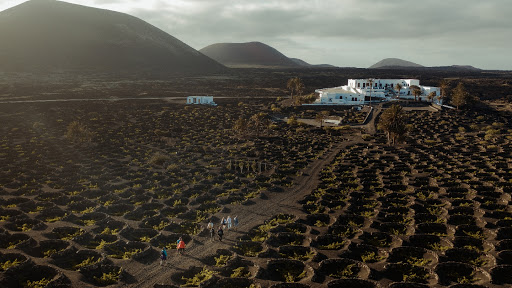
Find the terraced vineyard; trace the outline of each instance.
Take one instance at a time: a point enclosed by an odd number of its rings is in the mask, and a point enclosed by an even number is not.
[[[136,102],[105,103],[16,104],[4,104],[1,109],[0,158],[3,167],[0,173],[0,194],[2,199],[0,210],[0,245],[3,269],[0,286],[30,285],[34,281],[40,283],[76,283],[77,279],[93,285],[102,285],[135,281],[123,268],[127,261],[154,261],[161,246],[171,248],[180,235],[188,242],[203,229],[201,223],[228,205],[250,205],[252,200],[261,194],[282,191],[292,184],[292,179],[310,162],[321,156],[336,136],[306,129],[299,133],[291,133],[294,128],[284,123],[267,124],[259,137],[241,137],[232,128],[238,118],[250,118],[253,114],[260,113],[265,106],[255,102],[250,105],[235,103],[217,107],[189,107],[157,101],[149,105]],[[78,123],[90,141],[69,137],[71,123]],[[36,263],[51,264],[45,269],[51,272],[32,275],[33,267]],[[79,271],[82,276],[77,276],[73,271]]]
[[[228,254],[229,259],[223,267],[208,266],[213,276],[203,283],[203,287],[247,287],[254,285],[277,287],[483,287],[502,287],[512,284],[511,272],[512,214],[511,206],[512,174],[510,116],[427,112],[409,112],[413,133],[408,145],[395,147],[387,146],[383,135],[377,135],[372,140],[351,145],[339,153],[333,162],[321,172],[321,181],[317,188],[300,202],[303,211],[297,215],[280,214],[261,223],[239,239]],[[232,271],[247,271],[242,280]]]
[[[157,101],[143,104],[135,102],[5,104],[0,109],[0,197],[0,286],[51,286],[56,287],[121,285],[143,287],[199,286],[204,287],[481,287],[501,287],[512,284],[512,211],[511,207],[512,175],[511,118],[509,114],[409,111],[410,135],[407,144],[393,147],[386,144],[384,135],[348,134],[287,124],[279,121],[269,123],[251,136],[242,135],[233,128],[238,118],[248,118],[261,112],[271,114],[268,102],[255,100],[245,104],[227,102],[217,107],[190,107]],[[225,242],[211,242],[203,224],[211,217],[217,225],[220,218],[235,211],[245,211],[239,231],[227,233]],[[170,268],[158,266],[158,251],[164,246],[173,250],[180,235],[190,248],[185,256],[170,256]],[[69,137],[69,126],[76,121],[84,130],[85,139]]]

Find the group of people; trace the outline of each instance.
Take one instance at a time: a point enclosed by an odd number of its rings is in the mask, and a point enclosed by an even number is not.
[[[182,237],[179,237],[176,244],[177,250],[177,254],[181,255],[185,254],[185,248],[186,246],[185,241],[183,241]],[[166,260],[168,255],[167,252],[166,247],[164,246],[160,254],[160,265],[162,265]]]
[[[236,229],[239,223],[237,215],[232,219],[230,215],[226,218],[223,217],[218,227],[217,232],[214,227],[212,218],[207,225],[207,228],[210,232],[210,236],[213,241],[216,233],[219,238],[221,242],[224,234],[224,230]],[[186,245],[182,238],[183,237],[179,237],[176,244],[177,250],[177,255],[181,255],[185,254],[185,249]],[[163,247],[160,254],[160,260],[161,258],[160,265],[161,265],[165,262],[168,256],[167,252],[166,247]]]
[[[215,229],[214,227],[213,220],[212,220],[208,223],[207,228],[210,232],[210,236],[213,241],[215,237],[215,234],[217,234],[219,238],[219,241],[222,241],[223,236],[226,229],[229,230],[233,228],[235,230],[238,225],[238,217],[236,216],[232,219],[230,215],[226,218],[223,217],[217,230],[217,233],[215,233]]]

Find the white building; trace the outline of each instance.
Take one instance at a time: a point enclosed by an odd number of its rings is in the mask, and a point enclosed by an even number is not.
[[[348,79],[348,85],[331,88],[318,89],[315,91],[319,96],[314,104],[319,105],[361,105],[369,103],[371,94],[371,101],[388,101],[394,99],[415,99],[410,86],[417,86],[421,89],[420,101],[428,101],[427,98],[430,93],[434,92],[436,96],[440,95],[440,87],[421,86],[418,79]],[[398,83],[402,87],[399,92],[396,88]],[[434,103],[438,103],[437,97],[433,98]]]
[[[188,96],[187,99],[187,104],[199,104],[216,106],[217,105],[213,100],[213,96]]]

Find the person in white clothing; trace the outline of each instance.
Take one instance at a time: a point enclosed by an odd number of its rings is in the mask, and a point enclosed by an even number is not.
[[[227,222],[227,228],[228,230],[231,229],[232,225],[232,220],[230,216],[228,216],[226,220]]]

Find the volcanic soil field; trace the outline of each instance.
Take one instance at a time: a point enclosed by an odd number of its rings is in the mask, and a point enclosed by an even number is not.
[[[411,130],[405,144],[390,146],[381,130],[372,136],[356,128],[328,129],[287,123],[278,119],[294,115],[298,118],[316,115],[312,108],[292,107],[278,111],[270,109],[275,99],[223,99],[214,107],[187,106],[163,100],[100,101],[2,104],[0,110],[0,287],[87,287],[111,285],[125,287],[499,287],[512,284],[512,152],[511,116],[509,112],[474,112],[419,110],[406,111]],[[226,231],[224,241],[211,240],[205,224],[212,218],[217,228],[221,218],[238,216],[240,223],[236,230]],[[233,127],[237,119],[250,117],[261,112],[268,113],[273,121],[264,127],[242,135]],[[92,134],[90,142],[76,143],[66,137],[69,125],[77,121]],[[338,107],[333,113],[343,117],[346,125],[361,123],[365,115]],[[186,255],[179,256],[174,249],[180,235],[187,244]],[[161,267],[158,253],[165,245],[170,257]]]

